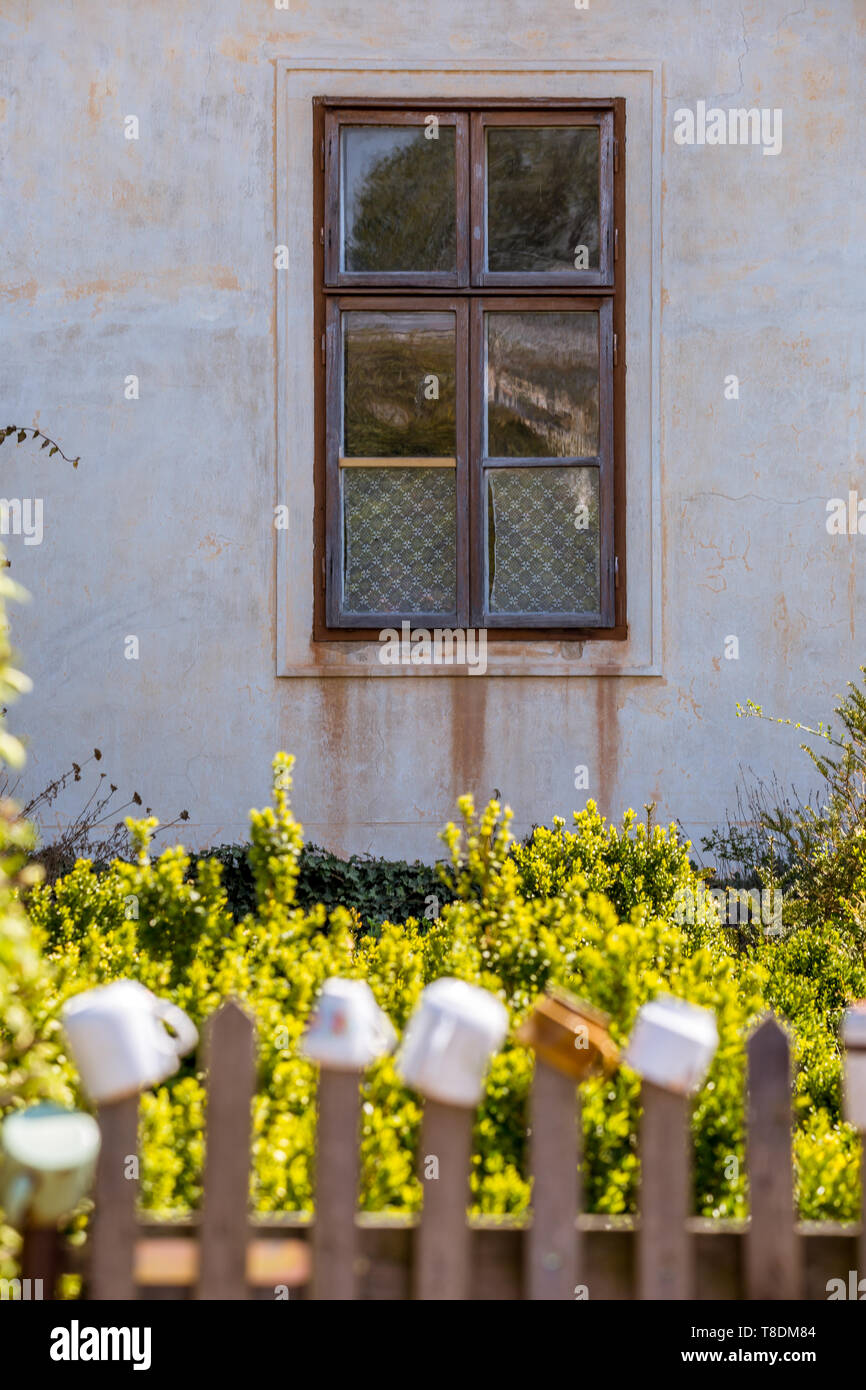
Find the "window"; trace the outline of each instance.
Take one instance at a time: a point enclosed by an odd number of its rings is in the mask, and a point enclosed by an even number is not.
[[[316,101],[317,336],[321,346],[317,402],[315,637],[367,639],[406,620],[414,625],[489,628],[502,638],[626,636],[624,540],[624,102],[618,101],[523,106],[344,105]]]

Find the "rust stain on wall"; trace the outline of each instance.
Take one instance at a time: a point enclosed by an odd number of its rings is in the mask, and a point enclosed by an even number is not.
[[[830,100],[831,96],[834,102],[846,94],[845,84],[838,69],[830,66],[805,68],[801,75],[801,87],[808,101]]]
[[[149,294],[168,296],[178,296],[183,290],[192,286],[204,286],[216,289],[239,291],[241,287],[234,271],[226,266],[197,266],[192,265],[168,269],[155,275],[144,271],[129,271],[113,279],[103,278],[71,285],[64,283],[64,298],[68,301],[78,301],[88,298],[95,298],[98,307],[106,297],[121,295],[140,287],[145,288]]]
[[[303,31],[283,32],[271,31],[261,36],[260,44],[273,46],[281,53],[292,51],[296,47],[300,47],[308,35]]]
[[[458,796],[470,792],[478,804],[485,802],[491,789],[486,787],[484,781],[488,683],[487,678],[467,676],[448,681],[450,708],[449,720],[450,736],[450,803],[455,803]]]
[[[116,94],[116,89],[107,81],[94,81],[89,84],[89,93],[87,107],[87,113],[91,120],[98,121],[102,119],[104,102],[107,98]]]
[[[128,211],[139,213],[141,201],[141,189],[138,183],[126,179],[116,180],[112,187],[111,198],[113,203]]]
[[[7,301],[12,302],[20,300],[26,300],[32,303],[35,299],[38,289],[38,283],[33,278],[22,285],[6,285],[0,286],[0,293]]]
[[[207,533],[199,543],[198,548],[200,550],[210,549],[210,559],[216,558],[222,554],[225,545],[229,544],[225,537],[218,537],[212,533]]]
[[[695,719],[701,719],[701,708],[695,696],[694,691],[695,680],[693,678],[689,685],[688,690],[681,686],[678,690],[677,699],[678,706],[685,710],[690,710]]]
[[[798,612],[796,618],[791,616],[784,593],[780,593],[776,597],[772,609],[772,624],[778,636],[778,649],[787,663],[794,656],[807,631],[807,622],[802,613]]]
[[[261,41],[258,36],[249,36],[243,40],[230,37],[225,38],[220,45],[220,53],[225,57],[240,62],[247,62],[258,63]]]
[[[350,727],[350,702],[355,682],[340,678],[322,680],[319,690],[318,717],[316,721],[321,737],[321,745],[310,744],[294,749],[299,759],[317,760],[318,769],[309,769],[307,773],[312,784],[320,787],[323,800],[323,808],[319,818],[330,826],[329,847],[338,853],[344,849],[343,836],[345,827],[357,819],[351,804],[357,764],[357,744]],[[283,728],[288,722],[293,703],[290,699],[283,702]],[[297,743],[297,730],[290,735]],[[354,691],[354,699],[358,698],[358,691]]]
[[[596,742],[596,762],[597,794],[595,798],[602,813],[608,816],[612,814],[614,790],[618,782],[620,747],[617,693],[617,687],[622,684],[622,678],[615,676],[600,676],[593,679],[595,704]]]

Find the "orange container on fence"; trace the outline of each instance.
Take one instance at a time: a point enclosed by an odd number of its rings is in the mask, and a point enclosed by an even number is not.
[[[536,1002],[533,1010],[516,1032],[517,1040],[532,1047],[536,1054],[550,1066],[579,1081],[602,1072],[611,1074],[619,1064],[619,1052],[609,1035],[609,1016],[561,987],[551,985]]]

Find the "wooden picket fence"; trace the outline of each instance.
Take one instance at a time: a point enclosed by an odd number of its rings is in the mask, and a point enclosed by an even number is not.
[[[424,1203],[420,1218],[356,1212],[359,1172],[360,1075],[322,1070],[319,1084],[316,1215],[249,1216],[251,1109],[255,1080],[255,1025],[238,1005],[229,1001],[212,1017],[207,1033],[207,1139],[202,1213],[188,1219],[156,1222],[136,1215],[136,1183],[125,1176],[137,1147],[138,1098],[101,1108],[102,1139],[90,1235],[83,1252],[61,1246],[55,1232],[27,1232],[22,1260],[22,1277],[42,1277],[47,1298],[60,1271],[80,1271],[87,1299],[463,1299],[827,1299],[827,1280],[866,1270],[866,1235],[860,1226],[795,1222],[792,1167],[791,1060],[787,1032],[769,1015],[748,1041],[747,1163],[752,1213],[750,1221],[694,1219],[691,1214],[691,1149],[688,1100],[646,1083],[642,1093],[640,1218],[580,1215],[580,1092],[572,1081],[537,1058],[530,1112],[530,1160],[534,1181],[532,1219],[466,1219],[474,1112],[426,1102],[418,1161],[438,1160],[438,1178],[423,1179]]]

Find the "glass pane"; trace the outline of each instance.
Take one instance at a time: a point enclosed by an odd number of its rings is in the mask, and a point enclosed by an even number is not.
[[[487,264],[490,271],[563,272],[599,268],[599,165],[600,147],[598,127],[487,128]]]
[[[599,447],[599,348],[598,315],[594,312],[493,312],[486,315],[487,361],[487,457],[595,457]]]
[[[342,268],[353,272],[425,271],[456,272],[455,127],[439,124],[435,138],[428,138],[427,126],[344,126],[341,131],[343,224]]]
[[[455,317],[453,312],[349,312],[343,315],[344,351],[344,457],[454,457],[456,452],[456,372]]]
[[[488,518],[489,608],[492,613],[541,614],[597,613],[600,608],[600,555],[598,473],[597,468],[541,468],[523,467],[488,470]]]
[[[452,468],[351,467],[342,469],[344,545],[344,608],[351,613],[454,612],[456,603],[456,471]]]

